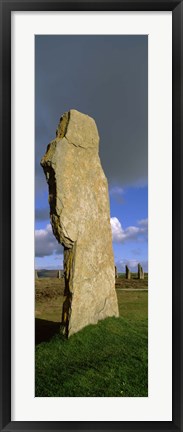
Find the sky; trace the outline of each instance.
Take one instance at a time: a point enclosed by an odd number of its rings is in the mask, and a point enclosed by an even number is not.
[[[46,150],[48,143],[55,138],[57,125],[62,114],[71,109],[75,109],[94,118],[98,129],[100,138],[99,153],[102,166],[108,180],[111,223],[113,242],[114,259],[119,272],[124,272],[126,263],[132,272],[137,270],[137,264],[141,263],[144,270],[148,271],[148,37],[143,35],[106,35],[102,36],[88,35],[75,36],[53,35],[35,35],[35,42],[35,269],[56,269],[63,268],[63,248],[58,243],[53,235],[49,217],[48,188],[40,161]]]

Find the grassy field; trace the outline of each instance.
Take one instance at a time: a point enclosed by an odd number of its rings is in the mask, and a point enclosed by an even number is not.
[[[120,314],[120,318],[109,318],[94,325],[90,325],[71,337],[68,341],[59,334],[64,285],[64,279],[48,278],[36,279],[36,317],[35,332],[36,350],[35,354],[36,376],[35,396],[47,397],[51,396],[64,397],[68,396],[119,397],[148,396],[148,379],[147,358],[148,328],[147,324],[148,312],[148,294],[147,289],[148,281],[146,276],[144,281],[138,280],[135,275],[131,281],[127,280],[120,274],[116,282],[116,288]]]

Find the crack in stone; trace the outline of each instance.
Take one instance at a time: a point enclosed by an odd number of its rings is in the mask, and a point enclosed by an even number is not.
[[[100,311],[99,309],[98,315],[100,315],[100,314],[105,308],[107,300],[107,298],[105,298],[104,305]]]

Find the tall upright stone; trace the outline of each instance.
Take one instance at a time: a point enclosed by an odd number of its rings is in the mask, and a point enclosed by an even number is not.
[[[62,278],[62,274],[61,270],[58,270],[57,274],[57,278],[60,279]]]
[[[126,264],[126,279],[131,279],[131,273],[129,268]]]
[[[38,277],[38,273],[36,269],[35,272],[35,279],[36,279],[40,278]]]
[[[50,216],[53,232],[59,243],[64,246],[65,299],[62,312],[62,323],[63,333],[70,336],[89,324],[95,324],[100,320],[110,316],[119,316],[115,284],[114,261],[112,246],[112,234],[111,229],[107,180],[102,169],[99,157],[99,136],[95,121],[90,117],[75,110],[70,110],[61,117],[56,133],[56,138],[48,145],[46,153],[41,161],[49,187]]]
[[[139,263],[138,265],[138,279],[144,279],[144,272],[142,267]]]
[[[139,262],[138,265],[138,279],[141,279],[141,266]]]

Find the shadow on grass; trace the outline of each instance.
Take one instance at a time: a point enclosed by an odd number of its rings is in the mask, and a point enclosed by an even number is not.
[[[35,318],[35,343],[36,345],[41,343],[42,342],[46,342],[50,341],[52,337],[56,334],[59,334],[60,328],[60,322],[54,322],[37,318]]]

